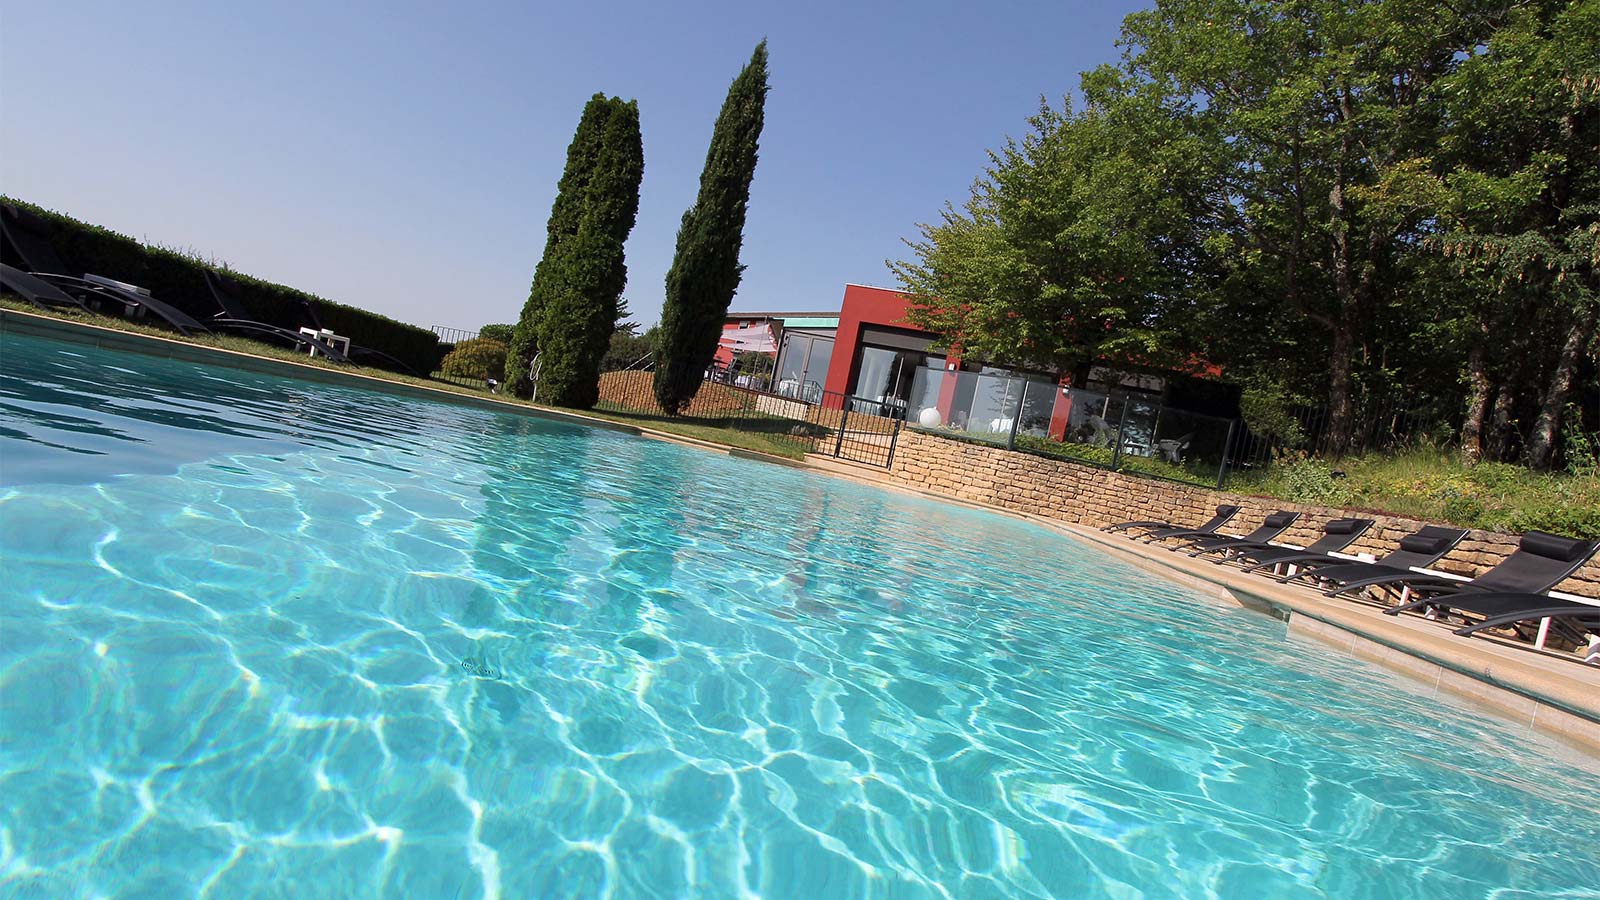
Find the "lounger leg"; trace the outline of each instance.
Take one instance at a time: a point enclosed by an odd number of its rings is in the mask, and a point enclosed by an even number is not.
[[[1549,618],[1543,618],[1540,622],[1536,640],[1534,643],[1534,648],[1540,650],[1544,650],[1552,620]]]

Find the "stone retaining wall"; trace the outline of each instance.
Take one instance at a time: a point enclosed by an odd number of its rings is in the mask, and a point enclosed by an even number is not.
[[[1352,516],[1375,519],[1375,525],[1349,549],[1381,556],[1393,550],[1398,538],[1426,524],[1418,520],[1242,495],[1123,474],[1095,467],[936,437],[907,429],[901,432],[889,476],[895,481],[929,492],[1087,526],[1142,519],[1198,524],[1212,517],[1216,505],[1229,502],[1242,508],[1228,529],[1238,534],[1255,529],[1272,510],[1287,509],[1302,513],[1299,519],[1282,540],[1304,546],[1320,537],[1319,526],[1329,518]],[[1472,577],[1498,563],[1516,548],[1518,536],[1474,529],[1436,568]],[[1581,596],[1600,597],[1600,562],[1591,561],[1556,589]]]

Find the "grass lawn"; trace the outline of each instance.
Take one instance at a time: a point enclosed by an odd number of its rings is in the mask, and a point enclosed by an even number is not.
[[[809,447],[809,442],[800,441],[787,433],[774,430],[754,430],[760,423],[749,419],[685,418],[667,418],[658,414],[625,412],[610,410],[592,409],[582,414],[617,422],[792,459],[803,459]],[[794,424],[793,420],[781,420],[786,427]],[[740,427],[733,427],[736,420]]]
[[[1600,539],[1600,473],[1591,468],[1577,473],[1535,473],[1523,467],[1499,463],[1480,463],[1471,467],[1463,466],[1454,450],[1439,448],[1415,448],[1398,453],[1350,457],[1330,463],[1311,459],[1284,462],[1264,470],[1236,473],[1229,479],[1228,490],[1301,502],[1318,503],[1513,533],[1536,529],[1583,538]]]

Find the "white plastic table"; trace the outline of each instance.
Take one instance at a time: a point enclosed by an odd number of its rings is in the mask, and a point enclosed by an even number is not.
[[[348,337],[338,335],[329,329],[318,329],[303,327],[299,329],[299,333],[308,337],[318,340],[345,355],[349,354],[350,341]],[[308,355],[313,356],[319,355],[319,351],[315,345],[308,347]]]

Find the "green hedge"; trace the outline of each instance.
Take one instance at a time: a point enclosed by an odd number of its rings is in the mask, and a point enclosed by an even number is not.
[[[224,271],[184,254],[160,247],[146,246],[126,236],[2,194],[0,200],[18,208],[43,231],[53,248],[74,276],[90,272],[150,289],[152,295],[205,322],[219,312],[205,281],[205,270]],[[424,375],[435,370],[444,352],[434,332],[352,306],[340,304],[300,290],[227,270],[237,298],[254,319],[290,329],[307,326],[303,303],[312,303],[323,326],[351,339],[352,343],[387,353]]]

